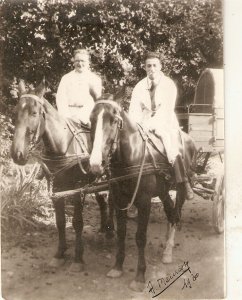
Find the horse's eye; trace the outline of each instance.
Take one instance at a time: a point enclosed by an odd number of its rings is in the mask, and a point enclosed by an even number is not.
[[[36,116],[37,114],[37,112],[35,110],[33,113],[32,111],[32,116]]]
[[[118,122],[118,118],[116,117],[114,117],[112,121],[113,121],[113,124],[117,124]]]

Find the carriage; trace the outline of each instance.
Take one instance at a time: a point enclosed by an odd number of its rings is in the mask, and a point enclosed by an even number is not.
[[[84,128],[74,128],[71,122],[62,117],[43,97],[45,90],[45,82],[43,81],[34,91],[26,92],[24,84],[19,85],[20,99],[17,109],[18,113],[11,153],[14,161],[20,165],[24,165],[42,140],[47,157],[39,156],[40,160],[46,167],[46,176],[53,189],[51,196],[54,204],[59,238],[57,251],[51,263],[51,267],[60,267],[64,262],[64,257],[66,249],[65,226],[65,203],[63,197],[73,195],[74,205],[73,224],[76,235],[75,258],[70,270],[79,271],[84,269],[82,236],[83,224],[82,214],[83,204],[78,195],[109,190],[111,195],[111,207],[115,208],[117,223],[118,249],[115,265],[108,273],[108,277],[116,278],[121,276],[125,253],[126,219],[126,212],[134,203],[138,209],[136,240],[139,255],[136,276],[129,287],[136,291],[144,290],[146,265],[144,253],[151,201],[151,197],[158,196],[162,199],[167,219],[166,243],[162,258],[162,263],[171,263],[176,229],[180,227],[181,210],[185,200],[184,184],[176,184],[176,196],[175,204],[168,193],[174,184],[174,173],[168,161],[164,146],[160,138],[147,132],[138,124],[131,119],[118,102],[121,98],[116,95],[115,102],[111,99],[104,99],[96,102],[91,117],[91,132]],[[223,97],[222,84],[223,74],[221,70],[212,70],[206,69],[202,74],[198,82],[195,95],[194,103],[189,106],[187,112],[177,113],[182,127],[189,135],[183,133],[184,160],[189,162],[187,170],[192,168],[195,156],[198,161],[193,180],[193,189],[198,195],[208,194],[213,201],[213,217],[215,230],[219,233],[223,231],[224,187],[224,177],[222,172],[213,177],[207,172],[208,161],[218,154],[222,162],[223,140]],[[95,195],[101,211],[101,229],[106,231],[106,235],[113,232],[112,211],[108,220],[105,202],[102,195]],[[101,176],[105,169],[109,180],[98,182],[96,175]],[[53,172],[51,166],[53,161],[58,170]],[[76,150],[78,144],[81,151],[79,156]],[[195,145],[194,140],[199,148],[198,157]],[[85,170],[89,165],[93,174]],[[90,152],[91,138],[93,147]],[[83,186],[87,181],[92,184]],[[76,188],[79,183],[82,187]]]
[[[223,69],[211,69],[207,68],[202,73],[197,84],[193,103],[186,108],[179,106],[175,109],[178,117],[179,123],[183,130],[189,134],[194,140],[198,150],[196,174],[193,186],[194,192],[202,196],[206,196],[213,201],[213,210],[212,214],[214,230],[218,233],[222,233],[224,229],[224,210],[225,186],[223,168],[224,138],[224,108]],[[217,170],[215,174],[208,174],[209,164],[211,167],[211,163]]]

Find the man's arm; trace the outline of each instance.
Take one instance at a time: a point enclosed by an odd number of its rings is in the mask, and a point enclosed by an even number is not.
[[[64,77],[63,76],[58,87],[57,93],[56,96],[56,103],[58,111],[63,117],[68,117],[69,115],[69,111],[68,100],[66,92],[66,81]]]
[[[95,101],[99,98],[101,97],[102,93],[102,82],[101,78],[96,75],[93,79],[93,80],[90,81],[89,86],[89,90],[90,94],[93,98],[94,102]]]
[[[142,111],[141,103],[142,93],[137,84],[133,90],[130,103],[129,110],[129,115],[132,120],[139,123],[141,122],[143,118]]]

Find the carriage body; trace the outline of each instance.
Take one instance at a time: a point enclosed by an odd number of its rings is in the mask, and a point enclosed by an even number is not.
[[[194,102],[188,106],[187,111],[184,112],[184,107],[177,107],[177,115],[180,126],[192,137],[196,144],[198,149],[199,149],[203,152],[222,152],[224,148],[224,99],[223,76],[223,69],[205,69],[202,73],[198,81],[195,93]],[[183,112],[181,112],[182,108]]]
[[[222,154],[224,150],[224,78],[223,69],[207,69],[202,72],[197,84],[193,103],[186,108],[180,106],[176,107],[176,111],[179,123],[182,129],[192,137],[196,145],[198,151],[197,166],[196,170],[197,174],[197,185],[204,188],[196,187],[196,183],[192,190],[202,196],[204,191],[210,195],[211,200],[213,200],[213,222],[216,232],[221,233],[224,229],[224,184],[223,163]],[[207,165],[210,158],[215,156],[218,153],[221,160],[221,166],[220,171],[215,178],[207,174]],[[208,185],[208,180],[212,184]]]

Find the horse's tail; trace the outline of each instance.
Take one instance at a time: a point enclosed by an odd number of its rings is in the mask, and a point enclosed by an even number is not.
[[[197,157],[198,153],[194,140],[187,134],[183,133],[184,143],[184,147],[186,166],[187,174],[190,178],[193,177],[195,170],[196,172]]]
[[[192,153],[191,154],[192,158],[191,163],[191,170],[195,172],[195,171],[197,167],[197,162],[198,150],[196,146],[194,141],[192,139],[193,143],[193,146],[191,150]]]

